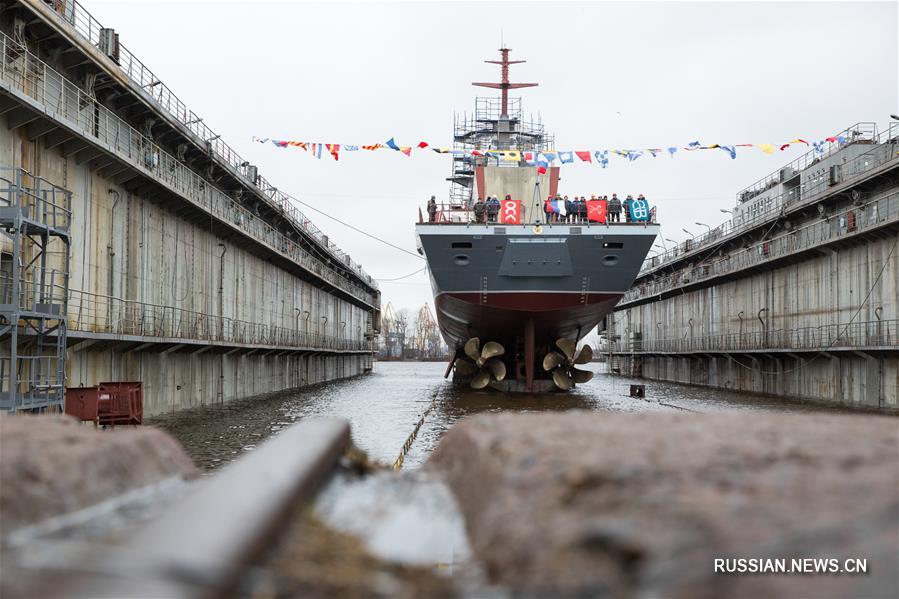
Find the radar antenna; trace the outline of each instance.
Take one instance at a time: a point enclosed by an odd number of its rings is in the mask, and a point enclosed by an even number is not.
[[[473,82],[471,85],[501,90],[502,104],[502,116],[508,116],[508,90],[539,86],[537,83],[509,83],[509,66],[513,64],[519,64],[527,62],[523,60],[510,61],[509,56],[510,48],[502,48],[498,49],[501,53],[501,61],[489,60],[483,62],[493,64],[497,64],[501,66],[501,82],[497,83],[483,82]]]

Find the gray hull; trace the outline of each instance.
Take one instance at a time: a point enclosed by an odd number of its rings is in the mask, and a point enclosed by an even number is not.
[[[419,224],[416,228],[420,251],[427,259],[435,300],[436,316],[442,333],[449,346],[458,348],[472,337],[498,341],[511,348],[520,341],[525,323],[534,321],[537,346],[549,345],[560,337],[580,339],[596,326],[632,284],[659,230],[656,223],[597,225],[559,223],[536,228],[530,225],[501,226],[480,224]]]

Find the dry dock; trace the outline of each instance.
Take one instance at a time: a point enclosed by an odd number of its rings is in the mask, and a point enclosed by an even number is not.
[[[327,239],[257,168],[240,157],[135,56],[77,2],[4,1],[0,27],[0,217],[3,226],[0,342],[1,408],[10,411],[62,405],[64,387],[92,386],[105,381],[141,381],[144,385],[144,413],[150,415],[362,374],[371,367],[371,341],[379,326],[380,296],[377,285],[362,267]]]
[[[899,408],[899,208],[899,122],[880,132],[872,123],[861,123],[841,133],[849,142],[821,156],[813,150],[738,193],[732,220],[647,261],[630,290],[609,317],[607,332],[613,366],[621,372],[653,379],[869,407]]]

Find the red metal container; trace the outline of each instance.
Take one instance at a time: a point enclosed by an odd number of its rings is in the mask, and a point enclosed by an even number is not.
[[[142,424],[143,408],[143,399],[142,382],[105,382],[98,385],[99,397],[97,423],[103,425],[138,425]]]
[[[98,414],[99,392],[98,387],[82,387],[80,388],[66,388],[65,405],[65,413],[73,416],[83,421],[89,421],[96,422]]]
[[[93,387],[66,388],[66,395],[65,412],[84,421],[91,421],[101,425],[138,425],[142,424],[143,408],[143,391],[141,382],[105,382]]]

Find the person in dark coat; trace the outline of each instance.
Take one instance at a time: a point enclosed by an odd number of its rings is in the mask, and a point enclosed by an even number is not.
[[[428,219],[428,223],[434,223],[436,220],[436,214],[437,210],[436,197],[432,195],[427,205]]]
[[[481,223],[485,222],[486,210],[486,205],[483,198],[479,197],[477,201],[473,206],[473,210],[476,223]]]
[[[489,222],[495,222],[500,208],[500,203],[497,196],[495,195],[489,198],[486,203],[487,217]]]
[[[620,222],[620,215],[622,207],[621,202],[616,193],[613,193],[612,198],[608,202],[607,207],[607,211],[609,218],[609,222]]]

